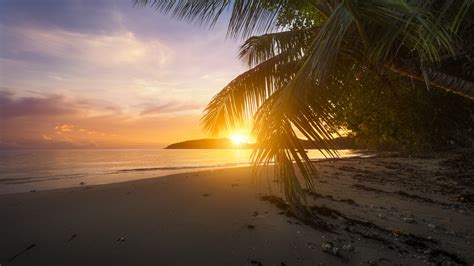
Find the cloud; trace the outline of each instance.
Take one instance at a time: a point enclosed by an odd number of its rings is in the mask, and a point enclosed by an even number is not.
[[[18,144],[15,140],[8,140],[0,139],[0,150],[7,149],[15,149],[22,148],[22,145]]]
[[[41,93],[30,91],[25,95],[18,95],[11,89],[4,88],[3,90],[0,90],[0,118],[3,120],[14,119],[28,117],[54,117],[67,116],[71,117],[78,116],[96,116],[114,113],[121,113],[121,108],[105,101],[85,99],[83,98],[67,97],[63,95],[47,93]]]
[[[172,50],[158,40],[143,41],[136,38],[133,32],[127,31],[118,32],[106,35],[99,35],[84,33],[72,32],[59,29],[44,30],[44,29],[11,26],[1,28],[6,38],[5,47],[3,53],[9,58],[24,60],[41,64],[52,62],[58,64],[62,62],[65,64],[74,64],[76,68],[81,65],[81,69],[86,69],[95,71],[107,69],[124,68],[128,68],[132,67],[138,69],[144,65],[151,67],[159,68],[169,61],[172,54]],[[53,74],[48,76],[56,79],[62,76]]]
[[[75,127],[74,125],[62,124],[63,125],[58,125],[54,128],[57,134],[60,134],[73,131]]]
[[[59,3],[54,0],[44,0],[41,4],[23,0],[13,1],[5,0],[0,6],[0,29],[3,47],[0,52],[0,62],[4,71],[4,86],[48,91],[63,94],[80,96],[88,94],[95,98],[107,99],[120,104],[125,108],[138,105],[145,101],[206,102],[221,88],[241,70],[241,64],[236,60],[237,43],[225,42],[225,25],[216,25],[215,32],[190,24],[177,21],[161,15],[151,8],[136,8],[130,0],[114,1],[90,1],[72,0]],[[132,111],[141,113],[143,106]]]
[[[27,96],[29,97],[15,97],[13,92],[8,91],[0,91],[0,117],[3,119],[9,119],[27,116],[50,116],[70,114],[76,113],[78,111],[70,105],[66,104],[66,101],[64,97],[59,95],[48,95],[37,97]]]
[[[140,113],[141,115],[160,114],[189,111],[194,110],[200,110],[203,108],[203,104],[193,103],[183,103],[174,101],[166,103],[157,105],[152,105],[148,104],[148,106],[143,109]]]
[[[104,137],[115,137],[119,136],[118,134],[102,132],[94,130],[84,129],[86,128],[80,128],[74,125],[70,124],[59,124],[54,127],[54,133],[57,135],[63,135],[67,134],[69,138],[73,136],[76,137],[82,137],[90,135],[92,135]],[[44,134],[42,135],[44,140],[50,140],[54,137],[50,137]]]
[[[66,1],[50,0],[35,1],[27,0],[4,0],[0,2],[0,23],[8,25],[33,25],[39,28],[58,28],[70,31],[96,33],[113,32],[120,28],[121,18],[117,11],[117,2],[106,0],[96,0],[92,1],[86,0],[70,0]],[[131,6],[131,1],[123,1],[123,4]]]

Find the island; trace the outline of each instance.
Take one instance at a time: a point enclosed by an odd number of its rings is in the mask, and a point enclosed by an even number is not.
[[[252,149],[257,147],[257,143],[236,143],[229,139],[225,138],[213,138],[208,139],[201,139],[189,140],[181,142],[174,143],[169,145],[164,148],[166,149]],[[341,137],[333,140],[331,148],[334,149],[351,149],[360,148],[355,145],[353,139],[348,137]],[[306,140],[300,139],[304,148],[307,149],[322,149],[326,147],[323,142],[313,142]]]
[[[189,140],[168,145],[165,149],[250,149],[255,147],[255,144],[251,143],[243,143],[237,144],[226,138],[221,138],[217,139],[203,139]]]

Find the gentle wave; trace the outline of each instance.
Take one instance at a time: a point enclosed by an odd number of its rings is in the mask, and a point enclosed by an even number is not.
[[[96,175],[101,175],[103,176],[113,174],[139,172],[163,171],[180,170],[203,169],[207,169],[227,167],[232,167],[250,165],[246,163],[224,163],[222,164],[205,165],[185,166],[165,166],[161,167],[141,168],[123,169],[115,171],[110,172],[96,173]],[[0,184],[12,185],[16,184],[20,184],[35,183],[49,181],[67,179],[77,178],[84,177],[90,175],[90,173],[83,173],[81,174],[66,174],[46,176],[22,177],[8,177],[0,178]]]
[[[176,170],[197,169],[213,168],[226,167],[241,166],[250,165],[246,163],[226,163],[224,164],[205,165],[187,166],[169,166],[159,167],[145,168],[141,168],[125,169],[115,171],[117,172],[140,172],[150,171],[171,170]]]
[[[23,184],[28,183],[41,182],[55,180],[78,178],[85,176],[85,174],[63,174],[59,175],[45,176],[25,177],[10,177],[0,178],[0,183],[5,184]]]
[[[145,149],[141,150],[39,150],[17,151],[0,151],[2,159],[0,163],[0,194],[43,190],[77,186],[115,183],[155,177],[182,172],[189,172],[250,165],[251,150],[238,149],[234,150],[172,150],[160,149],[154,150]],[[323,159],[325,155],[316,150],[308,150],[308,156],[314,160]],[[355,156],[354,151],[339,151],[342,157]]]

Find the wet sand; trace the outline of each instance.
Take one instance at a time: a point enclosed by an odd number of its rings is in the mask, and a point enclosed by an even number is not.
[[[277,182],[270,182],[271,192],[266,182],[254,182],[250,168],[237,168],[176,175],[121,183],[15,194],[0,195],[0,208],[2,215],[0,222],[0,265],[103,264],[168,264],[301,265],[328,265],[351,264],[374,265],[473,264],[474,257],[474,151],[461,151],[420,157],[380,156],[375,158],[332,160],[316,163],[321,175],[315,192],[307,193],[313,216],[307,220],[296,219],[280,196]]]

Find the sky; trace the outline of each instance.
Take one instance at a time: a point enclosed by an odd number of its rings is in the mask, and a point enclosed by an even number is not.
[[[135,7],[130,0],[1,0],[0,8],[0,148],[159,148],[171,143],[191,139],[210,137],[200,128],[199,120],[203,109],[209,100],[233,78],[247,68],[237,57],[238,47],[241,40],[225,39],[226,21],[222,20],[211,30],[206,26],[193,25],[161,14],[151,7]]]

